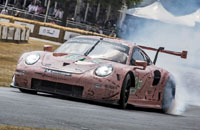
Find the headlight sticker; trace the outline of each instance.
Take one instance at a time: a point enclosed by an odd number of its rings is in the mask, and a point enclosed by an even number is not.
[[[30,54],[30,55],[26,57],[25,62],[27,65],[32,65],[36,63],[40,58],[40,56],[37,52],[36,54]]]
[[[95,70],[95,74],[98,76],[103,77],[110,75],[113,71],[113,67],[110,65],[104,65],[99,67]]]

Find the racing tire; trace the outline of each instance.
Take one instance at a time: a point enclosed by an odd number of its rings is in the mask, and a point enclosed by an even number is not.
[[[23,93],[33,94],[37,94],[37,91],[29,90],[24,89],[20,88],[18,89]]]
[[[175,98],[175,92],[176,86],[174,78],[171,76],[170,76],[165,86],[162,100],[162,111],[165,113],[167,113],[171,106],[172,102]]]
[[[125,109],[127,107],[129,95],[130,93],[131,82],[131,78],[130,74],[127,74],[123,82],[123,83],[120,95],[119,106],[121,109]]]

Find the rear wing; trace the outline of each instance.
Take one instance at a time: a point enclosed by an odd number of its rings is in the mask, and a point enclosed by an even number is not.
[[[156,64],[157,59],[159,52],[160,52],[173,55],[177,56],[181,56],[179,57],[186,59],[187,58],[187,54],[188,52],[187,51],[177,52],[166,50],[164,50],[164,47],[159,47],[158,49],[150,47],[142,46],[140,45],[138,46],[144,49],[155,51],[157,51],[157,52],[154,59],[153,63]]]

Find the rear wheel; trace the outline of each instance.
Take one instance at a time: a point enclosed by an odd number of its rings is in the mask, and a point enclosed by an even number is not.
[[[164,113],[168,112],[169,108],[170,109],[172,102],[175,98],[175,85],[176,87],[175,81],[172,76],[170,76],[164,89],[164,91],[162,101],[162,108],[163,112],[166,112]]]
[[[36,94],[37,94],[37,91],[29,90],[24,89],[20,88],[18,89],[23,93]]]
[[[125,109],[128,103],[129,94],[130,92],[131,82],[131,78],[130,74],[127,74],[123,82],[123,85],[121,91],[119,104],[120,106],[120,108]]]

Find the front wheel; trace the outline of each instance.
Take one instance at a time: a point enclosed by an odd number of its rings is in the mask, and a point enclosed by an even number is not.
[[[162,100],[162,109],[164,113],[168,112],[169,108],[170,109],[172,102],[175,98],[175,90],[176,84],[174,79],[173,76],[170,76],[165,86]]]
[[[125,109],[128,103],[128,100],[130,91],[131,83],[131,79],[130,74],[127,74],[123,82],[123,85],[121,89],[120,100],[119,102],[120,108]]]

